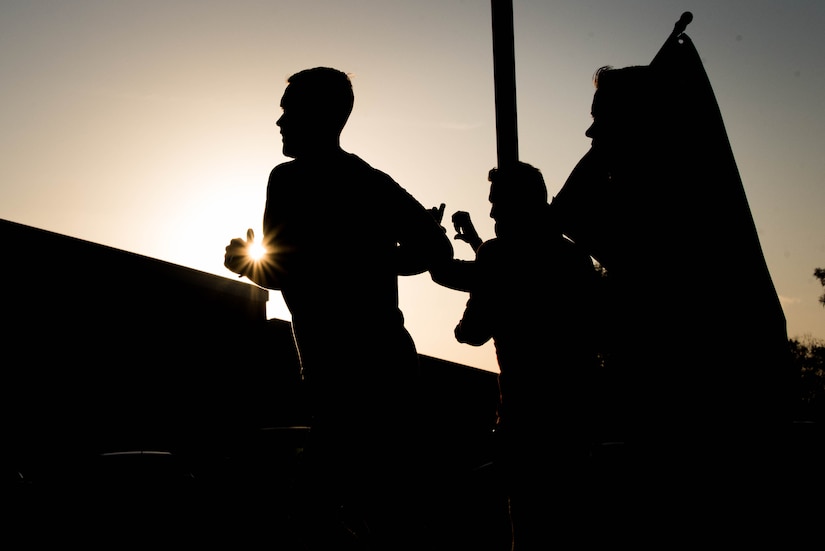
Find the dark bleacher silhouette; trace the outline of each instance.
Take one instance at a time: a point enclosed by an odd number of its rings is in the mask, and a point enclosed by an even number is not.
[[[36,542],[59,533],[64,541],[101,546],[126,541],[213,542],[222,539],[290,548],[289,508],[295,464],[306,435],[307,416],[290,322],[265,317],[268,292],[254,285],[7,220],[0,220],[0,239],[15,246],[14,261],[2,269],[3,317],[3,491],[9,530]],[[490,461],[489,438],[494,423],[497,395],[496,374],[420,354],[423,376],[427,383],[426,403],[437,421],[427,424],[429,450],[453,484],[424,506],[434,518],[449,517],[451,529],[465,541],[487,541],[496,525],[484,503],[491,486],[476,483],[489,475],[482,467]],[[247,350],[227,350],[221,343],[233,334],[250,345]],[[356,363],[365,350],[341,358]]]

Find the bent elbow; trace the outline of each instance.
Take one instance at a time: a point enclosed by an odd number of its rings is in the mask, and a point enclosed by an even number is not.
[[[459,323],[456,327],[454,331],[455,338],[459,343],[466,344],[473,346],[482,346],[490,340],[491,336],[485,333],[475,333],[466,329],[462,323]]]

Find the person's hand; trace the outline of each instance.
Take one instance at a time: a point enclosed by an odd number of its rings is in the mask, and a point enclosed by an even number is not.
[[[471,220],[469,213],[464,211],[457,211],[452,216],[452,221],[456,234],[453,238],[468,243],[475,252],[482,242]]]
[[[241,277],[245,275],[247,271],[253,262],[249,254],[249,246],[254,242],[254,233],[252,229],[247,229],[247,239],[237,238],[232,239],[229,244],[225,249],[225,255],[224,266]]]
[[[446,207],[445,203],[441,203],[438,207],[433,207],[429,209],[430,213],[436,221],[440,224],[442,223],[443,217],[445,211],[445,207]]]

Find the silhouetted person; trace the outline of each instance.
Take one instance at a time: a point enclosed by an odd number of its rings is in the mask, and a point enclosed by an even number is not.
[[[569,219],[575,236],[607,270],[616,301],[615,352],[638,395],[630,399],[646,409],[631,411],[633,430],[658,433],[666,425],[704,436],[721,422],[763,425],[781,417],[782,357],[787,346],[784,336],[784,318],[764,263],[742,190],[729,182],[739,183],[734,164],[724,161],[696,121],[701,115],[690,112],[691,103],[674,101],[672,87],[663,90],[660,75],[647,66],[599,71],[592,111],[594,120],[587,133],[594,143],[553,203],[558,215]],[[593,208],[585,218],[570,207],[577,183]],[[743,280],[754,281],[756,289]]]
[[[586,519],[584,500],[588,496],[586,470],[590,450],[591,426],[590,380],[597,363],[592,309],[599,277],[590,257],[564,236],[549,215],[546,186],[540,171],[525,162],[506,170],[493,169],[489,172],[491,216],[495,221],[495,237],[484,242],[477,250],[474,279],[463,317],[455,329],[456,340],[478,347],[493,339],[500,371],[498,378],[500,394],[497,429],[499,460],[509,498],[515,550],[547,549],[556,544],[569,544],[568,538],[579,538]]]
[[[310,549],[336,549],[337,531],[355,530],[370,549],[420,549],[415,543],[421,529],[414,516],[421,508],[416,493],[419,446],[417,419],[421,411],[418,355],[398,305],[398,275],[418,274],[452,257],[452,244],[425,208],[390,177],[340,147],[340,134],[353,108],[354,96],[349,75],[332,68],[319,67],[292,74],[281,100],[282,115],[277,122],[283,138],[283,154],[294,159],[277,166],[270,173],[263,223],[263,242],[268,252],[261,263],[253,263],[246,255],[247,240],[233,239],[226,249],[226,267],[267,288],[280,290],[292,316],[292,325],[312,414],[310,435],[304,454],[307,478],[303,491],[308,510]]]
[[[592,108],[593,124],[586,132],[593,144],[550,205],[565,232],[605,267],[613,304],[602,311],[610,320],[609,371],[614,374],[626,441],[633,453],[639,481],[627,489],[649,506],[630,520],[639,521],[638,530],[647,530],[651,522],[688,522],[677,529],[706,534],[703,529],[731,522],[720,511],[741,508],[762,491],[740,476],[776,450],[769,445],[776,426],[788,418],[791,376],[784,316],[769,274],[716,101],[696,51],[685,34],[668,41],[651,65],[597,70]],[[690,520],[690,503],[704,502],[702,522]],[[650,494],[641,493],[643,479]]]

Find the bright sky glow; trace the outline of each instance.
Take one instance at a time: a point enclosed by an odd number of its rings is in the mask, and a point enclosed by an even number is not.
[[[95,0],[4,0],[0,6],[0,217],[232,278],[223,265],[224,246],[251,226],[259,236],[268,172],[283,159],[276,124],[285,77],[301,69],[324,64],[353,73],[356,107],[342,138],[343,146],[394,177],[428,208],[446,202],[446,220],[455,210],[469,210],[483,238],[493,235],[487,200],[487,172],[496,163],[490,10],[489,0],[311,0],[299,2],[243,0],[153,0],[106,2]],[[514,0],[520,158],[542,169],[552,196],[590,145],[583,133],[590,124],[591,76],[598,66],[648,64],[684,10],[695,14],[687,30],[702,56],[724,118],[771,274],[785,309],[789,335],[825,338],[825,311],[816,299],[824,292],[813,275],[814,267],[825,267],[825,175],[823,90],[825,86],[825,1],[697,0],[688,3],[669,0]],[[401,307],[420,352],[496,372],[493,345],[475,348],[455,342],[452,330],[463,311],[466,295],[438,287],[425,274],[401,280]],[[279,294],[271,292],[270,316],[289,319]],[[470,248],[456,241],[457,257],[472,258]],[[684,193],[714,194],[699,183]]]

